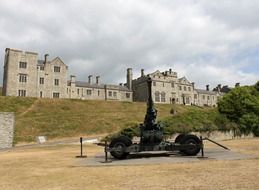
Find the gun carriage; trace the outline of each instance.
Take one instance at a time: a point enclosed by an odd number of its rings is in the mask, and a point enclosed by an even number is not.
[[[163,125],[156,122],[157,112],[154,105],[152,98],[152,91],[151,87],[152,83],[151,77],[147,79],[148,90],[148,94],[147,109],[144,121],[144,123],[139,125],[140,135],[140,142],[133,144],[131,139],[129,137],[122,135],[112,139],[107,150],[114,158],[119,159],[126,159],[130,153],[134,153],[148,151],[177,151],[185,155],[192,156],[197,155],[200,151],[202,147],[202,142],[198,136],[191,134],[179,134],[174,141],[175,142],[166,141],[164,136]]]

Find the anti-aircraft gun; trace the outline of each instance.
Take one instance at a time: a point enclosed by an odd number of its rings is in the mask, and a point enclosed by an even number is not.
[[[200,151],[202,144],[200,139],[196,135],[188,134],[179,134],[176,138],[174,142],[164,140],[164,136],[163,127],[161,123],[156,122],[157,111],[154,106],[152,98],[152,91],[151,87],[152,83],[151,77],[147,79],[148,90],[148,94],[147,109],[144,121],[144,123],[139,125],[140,133],[140,142],[132,144],[132,140],[129,137],[122,135],[112,139],[110,144],[108,150],[113,157],[117,159],[125,159],[130,153],[148,151],[178,151],[183,154],[190,156],[197,155]]]

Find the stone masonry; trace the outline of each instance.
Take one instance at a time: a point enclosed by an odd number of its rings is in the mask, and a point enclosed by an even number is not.
[[[13,140],[14,128],[15,118],[14,113],[4,112],[0,112],[0,149],[9,148],[11,148],[13,144]]]

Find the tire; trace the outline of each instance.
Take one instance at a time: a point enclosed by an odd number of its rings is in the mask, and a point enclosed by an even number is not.
[[[126,136],[120,136],[118,137],[113,139],[110,144],[109,147],[110,148],[115,148],[119,149],[115,151],[111,151],[110,153],[114,158],[119,159],[123,159],[127,158],[127,157],[129,153],[130,152],[125,152],[125,149],[132,144],[132,143],[131,139]]]
[[[200,145],[201,141],[200,140],[196,135],[189,134],[187,135],[186,135],[181,139],[180,144],[186,145],[190,145],[191,144],[196,145],[196,146],[182,150],[180,151],[183,153],[188,156],[193,156],[197,155],[200,151],[200,149],[201,149],[199,145]]]
[[[179,134],[175,139],[175,143],[180,143],[181,139],[185,136],[187,135],[185,134],[181,133],[183,134]]]

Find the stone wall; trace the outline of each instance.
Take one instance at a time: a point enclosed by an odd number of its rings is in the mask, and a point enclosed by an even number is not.
[[[15,120],[14,113],[4,112],[0,112],[0,149],[7,148],[11,148],[13,144],[13,142],[14,126]]]

